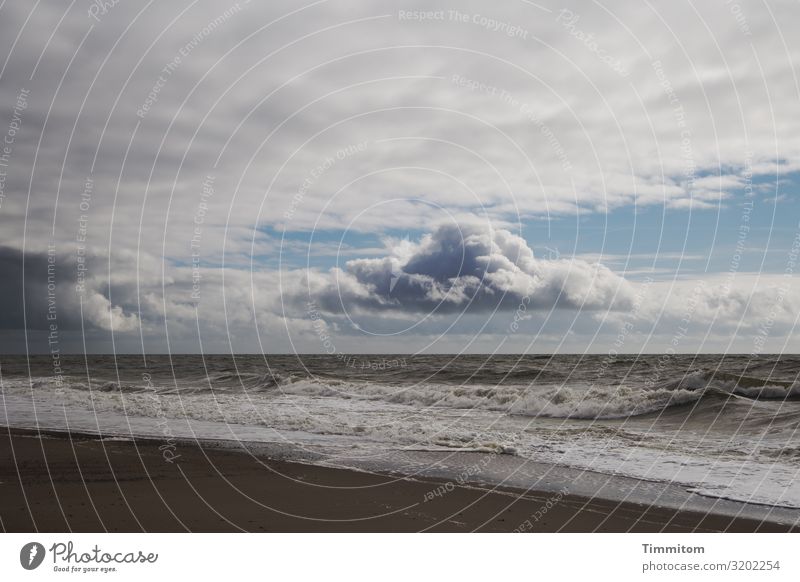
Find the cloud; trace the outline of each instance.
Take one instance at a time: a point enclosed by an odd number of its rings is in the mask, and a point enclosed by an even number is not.
[[[263,350],[321,349],[304,302],[317,300],[341,346],[356,350],[380,345],[349,325],[346,315],[361,314],[376,329],[392,318],[436,317],[380,349],[418,349],[460,320],[440,349],[457,351],[481,329],[482,349],[491,350],[523,299],[532,314],[525,332],[579,349],[604,339],[597,326],[624,316],[641,287],[589,259],[544,260],[509,225],[546,226],[561,247],[605,257],[631,248],[642,254],[656,249],[641,242],[688,240],[687,255],[718,256],[732,227],[717,220],[714,248],[703,247],[709,209],[735,205],[748,189],[794,199],[800,160],[800,117],[797,113],[800,38],[790,30],[798,15],[797,3],[740,0],[736,13],[712,3],[667,3],[635,9],[576,0],[567,7],[579,20],[557,20],[562,4],[459,2],[466,21],[449,17],[450,7],[434,0],[417,3],[414,10],[444,10],[444,20],[422,22],[400,18],[397,4],[386,0],[313,3],[301,8],[289,0],[247,4],[217,21],[235,2],[117,3],[96,22],[81,4],[5,2],[0,20],[0,42],[8,58],[0,82],[0,134],[6,134],[22,90],[28,97],[0,184],[0,258],[2,266],[0,330],[48,329],[47,254],[29,242],[52,240],[58,246],[58,318],[63,329],[81,329],[72,247],[81,228],[94,254],[83,305],[86,329],[125,331],[126,349],[138,349],[136,328],[148,337],[169,338],[172,349],[198,349],[197,334],[213,349],[261,349],[253,330],[264,331]],[[726,347],[732,330],[771,322],[790,330],[797,308],[788,294],[772,319],[774,289],[736,279],[731,287],[718,288],[704,272],[707,290],[697,294],[668,278],[653,285],[636,324],[670,340],[690,299],[695,302],[692,332]],[[632,208],[663,215],[662,222],[624,223],[624,234],[583,230],[586,218],[608,225]],[[528,35],[508,36],[473,22],[473,15],[522,24]],[[343,230],[355,235],[343,268],[327,271]],[[382,255],[373,249],[375,240],[397,230],[431,233],[415,241],[389,240]],[[795,233],[777,227],[762,244],[781,249]],[[202,263],[200,306],[191,302],[194,258]],[[137,115],[158,82],[162,85],[145,116]],[[310,231],[321,235],[319,245],[297,242]],[[623,65],[626,77],[599,58],[600,54]],[[212,174],[215,193],[205,200],[204,184]],[[483,217],[494,229],[475,227],[474,216]],[[318,269],[303,270],[309,253]],[[661,276],[644,264],[636,272]],[[483,328],[495,310],[503,317]]]
[[[631,284],[602,265],[581,260],[538,260],[525,240],[507,230],[467,223],[459,225],[442,225],[416,243],[405,240],[387,240],[387,256],[349,260],[344,269],[336,268],[327,273],[308,272],[308,298],[330,313],[352,312],[430,312],[442,314],[518,309],[521,304],[530,309],[547,310],[557,308],[595,310],[630,308],[633,295]]]
[[[797,5],[780,2],[766,10],[759,2],[744,0],[737,5],[749,27],[746,36],[725,7],[673,3],[631,11],[574,1],[568,9],[580,18],[577,25],[607,55],[622,60],[629,75],[623,79],[557,19],[561,5],[459,3],[462,14],[490,16],[498,22],[526,22],[527,38],[513,37],[449,17],[448,8],[432,0],[417,7],[445,10],[444,20],[425,22],[401,19],[395,2],[347,2],[347,11],[322,2],[300,10],[288,1],[244,4],[206,35],[202,31],[233,5],[201,0],[186,11],[182,2],[142,7],[120,2],[96,23],[78,3],[67,11],[59,2],[47,0],[35,5],[5,3],[0,38],[15,39],[0,87],[3,119],[9,119],[21,87],[31,90],[7,180],[0,243],[18,247],[26,218],[29,236],[48,236],[52,227],[54,192],[59,192],[55,237],[73,241],[84,181],[91,174],[96,186],[90,212],[95,245],[140,246],[173,257],[184,251],[205,174],[213,167],[218,191],[207,220],[210,228],[250,231],[261,224],[293,230],[337,228],[354,220],[353,229],[378,232],[394,227],[432,228],[442,217],[423,206],[400,202],[364,221],[356,220],[365,205],[420,196],[458,216],[486,212],[494,222],[612,210],[634,204],[696,210],[716,207],[742,190],[745,173],[773,179],[800,168],[800,132],[794,64],[800,56],[800,41],[785,28],[796,18]],[[179,59],[144,118],[136,115],[176,55]],[[103,240],[110,230],[95,227],[113,221],[114,241]],[[200,34],[201,41],[184,57],[180,52]],[[352,154],[352,144],[367,144]],[[309,187],[294,201],[307,179]]]
[[[0,272],[4,275],[0,281],[0,329],[11,330],[51,330],[53,325],[59,331],[87,329],[115,330],[121,332],[138,330],[139,318],[135,313],[127,313],[118,305],[113,305],[106,295],[101,292],[102,278],[91,277],[83,281],[79,280],[75,261],[55,251],[27,252],[0,246]],[[100,272],[101,264],[94,258],[89,258],[89,272],[95,271]],[[77,292],[78,285],[82,285],[82,295]]]

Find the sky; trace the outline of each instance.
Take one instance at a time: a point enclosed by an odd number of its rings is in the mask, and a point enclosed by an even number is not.
[[[564,353],[796,352],[800,255],[800,42],[792,27],[800,15],[797,2],[733,0],[658,2],[484,2],[287,1],[63,2],[45,1],[0,4],[0,353],[150,352],[265,353]]]

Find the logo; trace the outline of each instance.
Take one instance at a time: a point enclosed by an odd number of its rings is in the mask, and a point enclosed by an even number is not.
[[[45,557],[45,549],[42,544],[35,542],[30,542],[23,546],[20,552],[20,562],[23,568],[27,570],[33,570],[40,566]]]

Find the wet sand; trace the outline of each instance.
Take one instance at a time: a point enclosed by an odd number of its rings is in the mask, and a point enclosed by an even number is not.
[[[181,443],[171,463],[155,441],[102,440],[92,435],[61,435],[0,428],[0,530],[11,532],[140,532],[192,531],[197,532],[375,532],[456,531],[509,532],[517,530],[545,532],[590,532],[787,531],[787,526],[725,516],[698,513],[534,491],[490,490],[452,485],[432,480],[412,480],[390,475],[371,474],[254,457],[248,453]]]

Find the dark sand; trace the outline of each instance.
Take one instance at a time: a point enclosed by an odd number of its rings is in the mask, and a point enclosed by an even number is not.
[[[57,436],[0,428],[0,529],[11,532],[182,531],[213,532],[242,531],[266,532],[431,531],[465,531],[510,532],[529,521],[528,531],[608,532],[709,531],[787,531],[785,526],[728,517],[565,496],[553,504],[553,493],[498,491],[459,487],[425,502],[426,495],[443,483],[355,472],[252,457],[244,452],[206,448],[181,442],[175,463],[166,463],[156,442],[103,440],[87,435]],[[533,518],[550,499],[551,506],[538,521]]]

